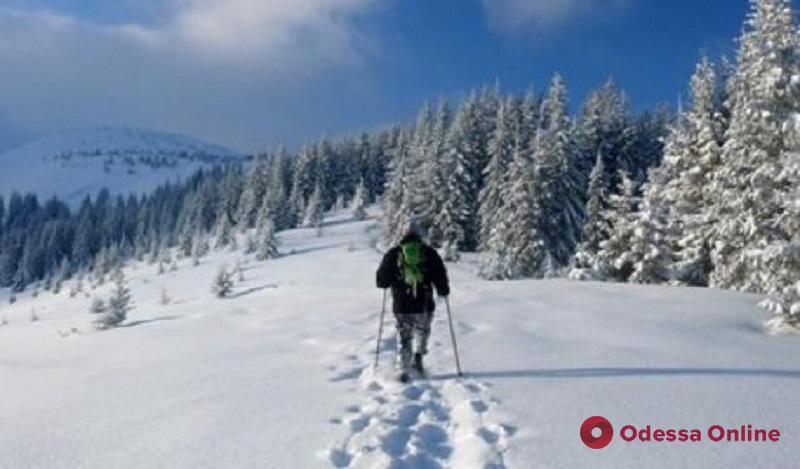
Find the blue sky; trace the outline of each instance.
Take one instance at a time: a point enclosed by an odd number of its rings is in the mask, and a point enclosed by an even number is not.
[[[118,0],[7,0],[0,5],[0,141],[2,147],[40,133],[93,125],[130,125],[188,133],[249,151],[283,142],[294,144],[325,134],[334,135],[411,119],[421,101],[461,97],[469,88],[498,80],[504,90],[522,92],[530,85],[541,91],[555,70],[566,76],[573,108],[577,108],[588,92],[610,76],[627,92],[636,111],[678,100],[702,49],[715,58],[732,51],[748,7],[746,0]]]

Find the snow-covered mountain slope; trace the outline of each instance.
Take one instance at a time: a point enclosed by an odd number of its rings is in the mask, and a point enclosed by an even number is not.
[[[241,155],[232,150],[185,136],[154,131],[126,128],[105,127],[91,129],[77,130],[54,134],[30,142],[0,154],[0,195],[7,195],[13,192],[35,192],[45,198],[55,195],[74,204],[88,194],[93,195],[103,187],[119,194],[148,192],[166,181],[174,181],[189,175],[202,166],[242,159]]]
[[[177,270],[158,275],[154,266],[135,264],[126,269],[136,306],[125,327],[103,332],[90,331],[89,297],[46,293],[22,295],[10,306],[7,291],[0,292],[0,316],[9,322],[0,329],[0,464],[8,468],[145,467],[216,468],[359,467],[479,468],[582,467],[796,467],[799,453],[800,338],[765,334],[754,296],[710,290],[586,283],[559,280],[492,283],[476,278],[472,262],[450,264],[455,322],[466,378],[455,380],[446,317],[440,303],[428,358],[431,380],[398,385],[391,372],[396,345],[389,315],[379,371],[371,369],[382,296],[374,286],[374,272],[381,256],[371,247],[377,232],[375,221],[351,222],[342,214],[328,219],[321,238],[308,229],[281,233],[283,258],[260,263],[237,252],[216,252],[194,268],[189,260],[179,260]],[[778,443],[626,443],[617,436],[605,450],[590,450],[578,439],[581,422],[591,415],[604,415],[619,429],[621,425],[706,429],[709,425],[775,427],[783,434]],[[208,289],[220,265],[244,260],[244,277],[230,299],[216,300]],[[161,305],[162,289],[171,302]],[[31,310],[40,320],[30,322]],[[92,294],[106,294],[107,286]]]

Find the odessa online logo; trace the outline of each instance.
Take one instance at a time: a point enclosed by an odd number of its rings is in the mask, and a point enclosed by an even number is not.
[[[660,428],[649,425],[638,427],[629,424],[621,427],[619,431],[620,439],[627,443],[640,443],[660,442],[669,443],[680,442],[696,443],[704,441],[709,441],[713,443],[760,443],[764,444],[777,443],[781,440],[781,431],[776,428],[761,428],[750,424],[727,427],[717,424],[708,426],[704,431],[697,428]],[[586,419],[580,427],[580,438],[585,445],[592,449],[602,449],[609,445],[614,435],[614,430],[609,420],[601,416],[594,416]]]
[[[599,416],[594,416],[586,419],[583,423],[580,429],[580,438],[587,447],[594,449],[601,449],[606,447],[611,441],[613,437],[613,428],[611,424],[606,418]]]

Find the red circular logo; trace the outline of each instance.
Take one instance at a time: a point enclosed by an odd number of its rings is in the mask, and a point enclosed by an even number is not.
[[[592,449],[601,449],[607,446],[611,441],[613,437],[613,428],[610,422],[606,418],[599,416],[594,416],[586,419],[581,426],[580,431],[580,438],[586,446]],[[599,433],[596,437],[594,433]]]

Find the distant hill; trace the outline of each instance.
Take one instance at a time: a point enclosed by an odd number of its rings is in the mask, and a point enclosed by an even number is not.
[[[55,196],[74,204],[88,194],[94,194],[104,187],[116,194],[140,193],[148,191],[167,181],[180,180],[204,166],[244,160],[244,156],[234,150],[186,136],[150,130],[114,127],[103,127],[69,131],[49,135],[0,153],[0,195],[8,196],[12,192],[35,192],[43,199]]]

